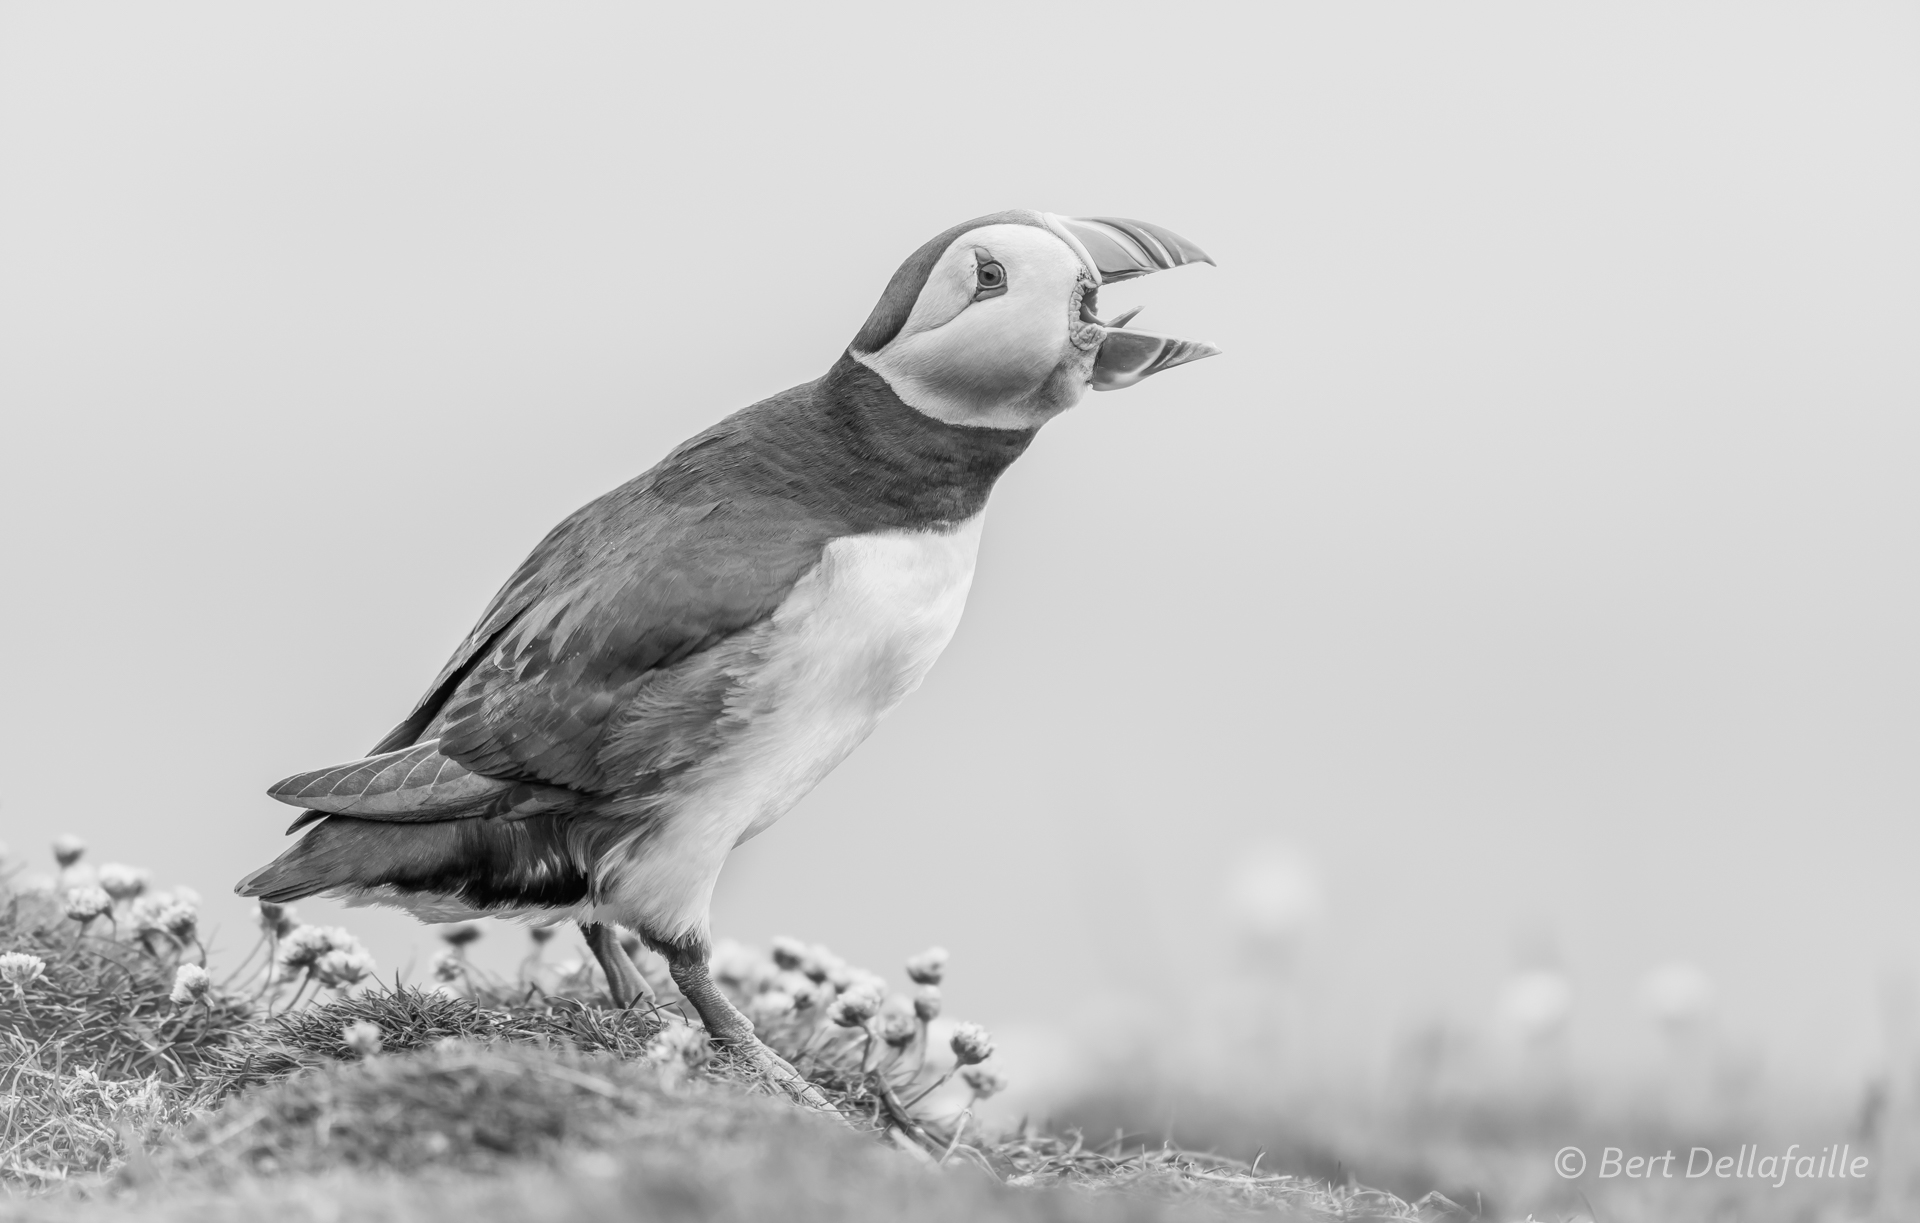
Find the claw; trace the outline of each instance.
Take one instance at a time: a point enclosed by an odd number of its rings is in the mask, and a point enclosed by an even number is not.
[[[748,1036],[744,1041],[728,1041],[724,1043],[728,1051],[746,1060],[758,1073],[795,1102],[812,1110],[831,1115],[843,1121],[848,1120],[817,1087],[805,1078],[794,1066],[755,1037]]]

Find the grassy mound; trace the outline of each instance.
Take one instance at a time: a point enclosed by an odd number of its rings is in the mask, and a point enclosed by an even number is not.
[[[514,981],[486,979],[463,958],[470,932],[451,932],[432,989],[377,982],[367,955],[346,932],[297,925],[289,912],[263,908],[261,945],[221,980],[209,974],[191,893],[149,893],[142,872],[104,867],[96,878],[75,872],[73,851],[59,886],[0,884],[0,1220],[117,1219],[634,1219],[1167,1219],[1263,1213],[1303,1219],[1441,1219],[1451,1204],[1431,1199],[1420,1210],[1388,1195],[1271,1175],[1172,1149],[1089,1149],[1073,1135],[969,1130],[972,1103],[998,1089],[987,1032],[939,1018],[943,952],[915,958],[916,996],[889,994],[884,980],[789,940],[766,954],[732,946],[716,957],[715,973],[762,1034],[838,1103],[847,1124],[798,1111],[707,1046],[699,1030],[653,1013],[614,1011],[592,966],[546,966],[535,951]]]

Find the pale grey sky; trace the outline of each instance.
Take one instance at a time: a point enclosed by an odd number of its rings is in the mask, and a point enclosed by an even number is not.
[[[1327,900],[1314,962],[1332,1055],[1373,1058],[1398,1029],[1438,1013],[1479,1021],[1522,947],[1548,948],[1575,982],[1577,1038],[1597,1053],[1626,1047],[1635,981],[1664,959],[1691,959],[1716,981],[1729,1027],[1776,1062],[1825,1070],[1871,1059],[1881,982],[1918,971],[1920,600],[1920,18],[1902,5],[765,6],[379,5],[8,6],[0,12],[0,632],[12,647],[0,703],[0,836],[21,849],[66,829],[206,894],[216,918],[240,924],[230,882],[277,852],[287,812],[261,793],[281,775],[358,755],[407,710],[504,576],[551,524],[718,416],[826,369],[905,254],[950,223],[1004,206],[1139,217],[1177,229],[1220,261],[1125,286],[1145,325],[1220,343],[1227,355],[1088,402],[1049,428],[996,493],[968,618],[931,680],[811,799],[734,859],[715,910],[721,934],[800,933],[882,967],[934,940],[956,952],[956,1006],[993,1022],[1043,1023],[1097,992],[1159,990],[1202,974],[1179,958],[1218,937],[1220,881],[1259,844],[1316,862]],[[351,916],[390,967],[425,939],[403,916]]]

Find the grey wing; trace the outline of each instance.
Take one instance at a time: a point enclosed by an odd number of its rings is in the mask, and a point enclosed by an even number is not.
[[[792,513],[742,512],[738,506],[664,506],[643,496],[630,502],[604,498],[556,528],[507,584],[412,714],[364,759],[288,778],[269,793],[306,809],[294,829],[333,813],[374,820],[417,821],[552,811],[615,791],[691,762],[740,667],[748,664],[740,645],[716,650],[767,619],[799,578],[816,563],[832,533],[826,525]]]

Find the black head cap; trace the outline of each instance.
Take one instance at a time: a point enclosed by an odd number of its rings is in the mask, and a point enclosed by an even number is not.
[[[1022,224],[1046,227],[1039,213],[1025,210],[1010,210],[976,218],[952,227],[923,244],[896,271],[868,319],[849,347],[852,352],[863,354],[878,351],[895,338],[909,317],[931,271],[947,248],[960,236],[974,229],[994,224]]]

